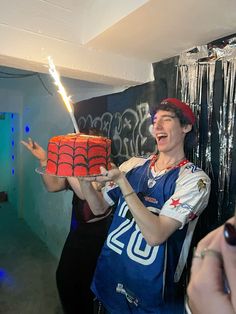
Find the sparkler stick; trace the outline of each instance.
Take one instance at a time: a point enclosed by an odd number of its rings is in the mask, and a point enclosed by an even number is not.
[[[79,129],[72,110],[70,98],[68,97],[65,89],[60,80],[60,78],[59,73],[58,73],[51,57],[49,55],[48,59],[49,67],[49,72],[52,77],[53,77],[55,85],[58,87],[58,91],[61,96],[66,107],[70,115],[76,133],[79,133]]]

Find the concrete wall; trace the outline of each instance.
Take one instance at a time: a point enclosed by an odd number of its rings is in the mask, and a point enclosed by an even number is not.
[[[2,119],[0,119],[0,139],[1,137],[0,144],[0,191],[4,191],[8,190],[10,182],[11,156],[11,135],[12,137],[10,122],[11,122],[10,118],[10,114],[4,113],[2,115]]]
[[[19,157],[19,140],[21,132],[20,125],[22,108],[23,104],[23,96],[21,91],[16,88],[16,79],[12,81],[8,79],[7,80],[1,79],[0,82],[0,112],[5,113],[5,120],[0,120],[0,166],[0,191],[5,190],[8,194],[8,198],[13,208],[18,209],[19,193],[18,187],[19,185],[19,179],[20,177],[18,171],[20,158]]]
[[[18,173],[17,160],[18,160],[17,156],[19,137],[19,114],[14,113],[4,113],[4,120],[0,120],[0,132],[1,136],[0,145],[0,191],[7,191],[8,195],[9,202],[10,202],[13,208],[17,209],[18,195]]]
[[[49,138],[53,136],[73,132],[73,125],[59,94],[58,94],[50,76],[45,74],[41,76],[43,85],[37,76],[19,79],[0,80],[0,112],[13,112],[15,118],[10,120],[11,114],[8,115],[9,121],[4,124],[0,124],[0,129],[4,134],[5,139],[1,139],[0,148],[5,153],[0,159],[7,160],[4,176],[0,175],[0,187],[8,190],[9,196],[9,201],[13,203],[18,213],[19,217],[24,219],[31,228],[46,244],[55,256],[59,256],[69,228],[71,213],[71,208],[72,192],[68,191],[64,191],[56,193],[48,193],[44,187],[40,175],[34,171],[38,166],[38,161],[18,142],[22,139],[26,139],[30,136],[46,149]],[[114,92],[113,88],[105,85],[86,83],[86,82],[69,79],[62,79],[64,85],[69,95],[72,95],[72,100],[76,101]],[[15,153],[16,159],[14,160],[15,176],[11,176],[11,170],[13,166],[13,162],[10,157],[12,153],[12,147],[9,146],[12,139],[11,126],[14,122],[17,127],[14,134],[15,140]]]

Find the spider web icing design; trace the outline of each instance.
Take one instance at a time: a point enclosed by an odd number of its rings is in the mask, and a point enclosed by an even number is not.
[[[84,176],[95,175],[100,174],[100,166],[110,169],[110,164],[111,142],[109,139],[100,137],[87,136],[83,136],[77,135],[72,137],[64,135],[66,136],[59,136],[51,139],[48,144],[48,158],[46,170],[47,173],[56,175],[61,176]]]

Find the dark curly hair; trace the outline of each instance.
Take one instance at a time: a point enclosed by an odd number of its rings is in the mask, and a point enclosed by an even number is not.
[[[174,104],[168,103],[164,104],[160,104],[154,107],[151,114],[153,120],[156,113],[161,110],[168,111],[174,113],[175,115],[179,120],[181,126],[183,127],[190,124],[192,125],[192,128],[186,135],[184,141],[184,150],[185,154],[187,154],[195,147],[197,143],[196,138],[196,129],[194,124],[193,126],[192,124],[183,114],[182,110],[177,107]]]

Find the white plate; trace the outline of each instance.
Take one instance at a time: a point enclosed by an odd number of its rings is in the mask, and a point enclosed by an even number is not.
[[[83,178],[90,178],[102,176],[102,174],[93,175],[81,176],[60,176],[53,174],[48,173],[46,172],[46,168],[45,166],[43,167],[39,167],[35,169],[36,173],[43,175],[48,175],[57,177],[62,178],[72,177]]]

